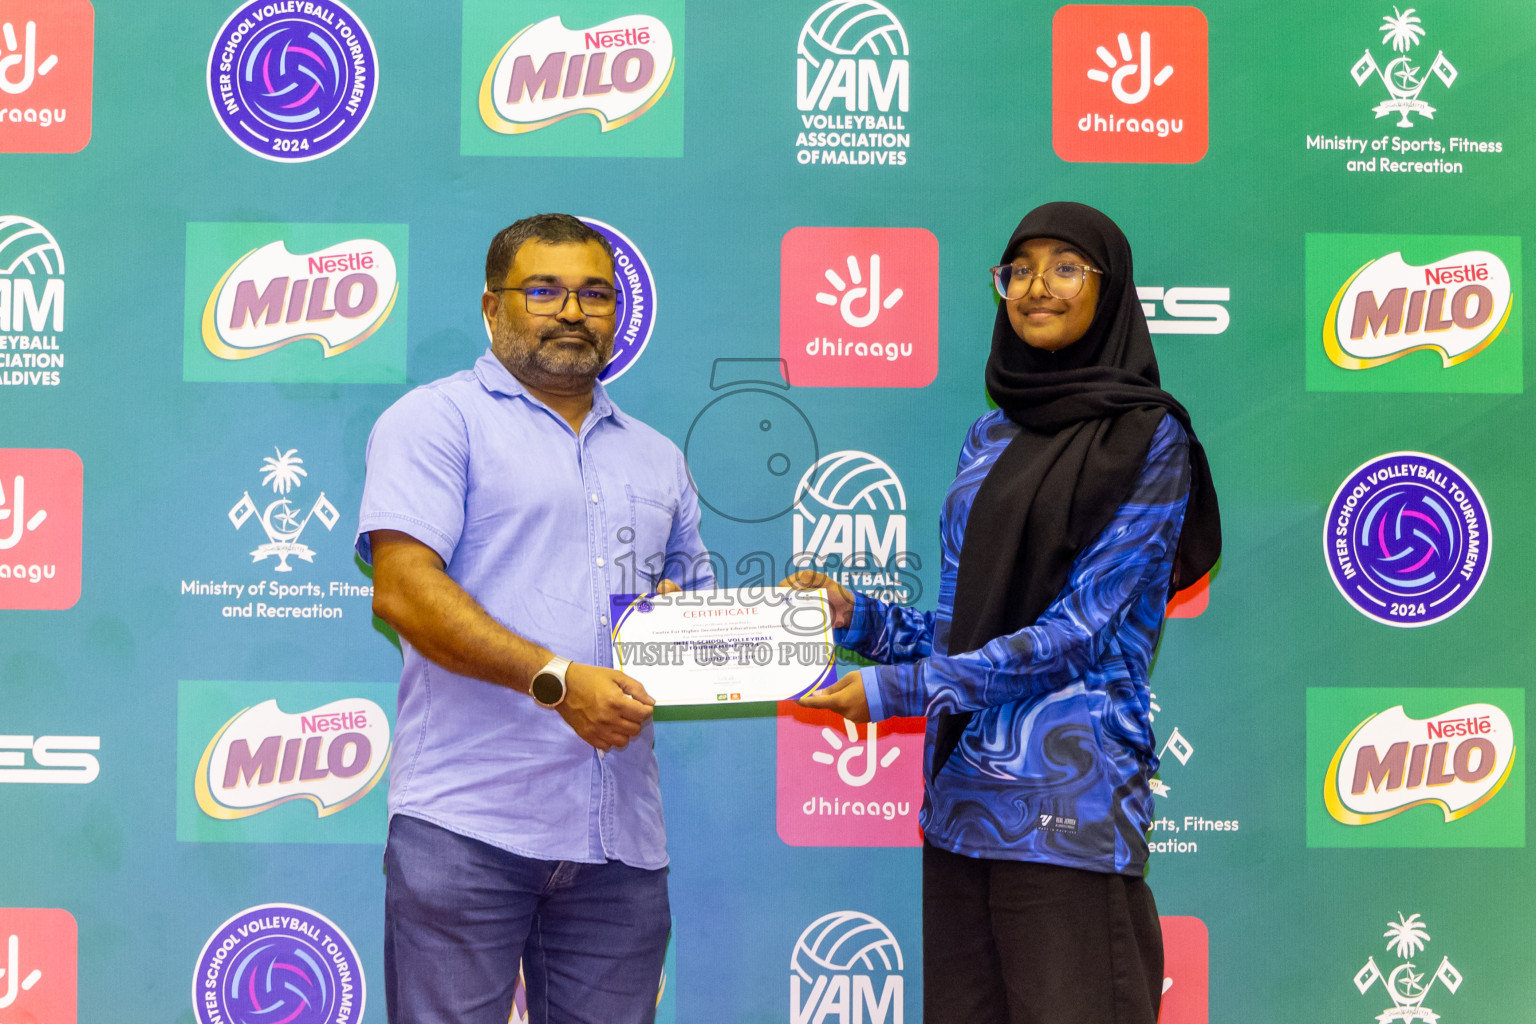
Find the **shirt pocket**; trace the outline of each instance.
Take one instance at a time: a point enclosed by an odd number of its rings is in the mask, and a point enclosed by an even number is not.
[[[619,538],[621,545],[630,555],[639,577],[640,589],[651,589],[664,575],[666,554],[677,509],[677,499],[662,492],[637,487],[628,483],[625,488],[629,513],[629,535],[627,540],[621,531]]]

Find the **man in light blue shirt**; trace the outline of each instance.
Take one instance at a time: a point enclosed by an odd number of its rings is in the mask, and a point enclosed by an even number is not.
[[[381,416],[370,437],[357,549],[375,568],[374,611],[400,634],[404,654],[389,795],[385,947],[386,991],[391,1021],[506,1024],[522,959],[532,1022],[614,1024],[652,1020],[669,927],[665,843],[649,696],[638,682],[610,666],[608,595],[713,585],[698,530],[699,510],[682,455],[672,441],[617,409],[595,378],[612,353],[616,311],[612,250],[604,237],[575,218],[553,214],[526,218],[499,233],[488,251],[482,310],[493,331],[491,348],[469,369],[410,391]]]

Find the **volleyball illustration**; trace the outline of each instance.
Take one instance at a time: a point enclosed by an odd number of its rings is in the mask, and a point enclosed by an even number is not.
[[[64,271],[64,260],[62,252],[53,236],[37,222],[24,217],[12,215],[0,215],[0,274],[9,275],[19,272],[30,274],[62,275]]]
[[[791,969],[806,981],[826,972],[843,972],[855,969],[866,971],[899,971],[903,969],[903,958],[899,943],[884,924],[868,915],[857,911],[846,910],[826,914],[807,927],[795,944],[791,959]]]
[[[816,68],[825,57],[874,56],[907,56],[908,42],[903,27],[887,8],[870,0],[830,0],[815,11],[803,26],[797,52]]]

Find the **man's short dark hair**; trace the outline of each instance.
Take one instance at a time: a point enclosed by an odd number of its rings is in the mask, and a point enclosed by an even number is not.
[[[495,288],[503,283],[517,253],[525,242],[534,239],[550,244],[582,244],[596,240],[613,259],[612,245],[604,235],[570,214],[547,213],[534,215],[520,220],[501,230],[492,240],[486,256],[486,288]]]

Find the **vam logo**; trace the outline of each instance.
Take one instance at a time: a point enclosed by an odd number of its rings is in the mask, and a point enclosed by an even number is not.
[[[65,265],[63,252],[50,232],[39,223],[23,216],[0,215],[0,386],[59,386],[65,359],[60,343],[65,321]]]
[[[813,12],[802,28],[797,47],[796,96],[801,124],[796,143],[799,164],[905,164],[912,140],[904,119],[909,110],[910,76],[908,37],[891,10],[873,0],[829,0]]]
[[[1520,847],[1524,845],[1525,775],[1519,756],[1524,734],[1524,691],[1519,689],[1459,687],[1373,688],[1314,687],[1307,690],[1307,847]]]
[[[1354,977],[1354,982],[1361,995],[1366,994],[1380,981],[1394,1005],[1375,1018],[1379,1022],[1422,1020],[1432,1024],[1440,1017],[1424,1004],[1437,981],[1451,994],[1455,995],[1464,978],[1445,955],[1426,983],[1429,970],[1419,968],[1411,961],[1423,950],[1431,938],[1419,914],[1415,913],[1405,918],[1399,911],[1397,921],[1388,923],[1384,936],[1388,939],[1387,950],[1403,961],[1384,975],[1372,955]]]
[[[75,452],[59,449],[0,449],[0,609],[68,609],[78,601],[81,592],[83,516],[83,464]]]
[[[1496,796],[1508,779],[1515,762],[1514,732],[1508,716],[1495,704],[1467,704],[1424,721],[1408,717],[1401,704],[1365,719],[1343,740],[1329,765],[1324,800],[1332,818],[1346,825],[1367,825],[1388,819],[1418,805],[1438,806],[1449,823],[1474,812]]]
[[[903,1024],[905,1005],[902,949],[893,934],[882,922],[862,912],[847,910],[826,914],[809,925],[795,943],[790,962],[790,1024],[817,1024],[834,1019],[842,1024]]]
[[[210,740],[198,765],[195,782],[198,805],[208,817],[227,821],[252,816],[289,801],[308,800],[321,818],[341,812],[363,798],[383,777],[390,754],[390,727],[382,708],[371,700],[348,697],[299,714],[284,713],[273,698],[235,714]]]
[[[78,928],[71,913],[61,909],[23,908],[0,908],[0,993],[0,1012],[6,1021],[35,1022],[42,1024],[77,1024]]]
[[[1136,162],[1193,163],[1203,158],[1208,147],[1207,21],[1196,7],[1071,5],[1060,8],[1052,20],[1053,146],[1059,158],[1076,162]]]
[[[916,598],[918,560],[907,548],[906,498],[901,482],[889,465],[866,452],[843,450],[821,457],[807,470],[797,486],[793,502],[793,565],[822,570],[839,582],[888,602],[909,603]]]
[[[233,11],[215,37],[208,57],[207,92],[214,113],[227,134],[248,152],[269,160],[292,163],[319,159],[348,142],[367,120],[377,93],[379,66],[374,45],[365,26],[350,9],[336,0],[307,0],[303,3],[273,3],[268,0],[252,0]]]
[[[567,29],[558,15],[528,26],[510,39],[486,69],[479,95],[479,112],[487,127],[504,135],[533,132],[579,113],[595,117],[604,133],[625,126],[645,114],[664,95],[676,69],[672,37],[664,21],[646,14],[632,14],[586,29]]]
[[[82,785],[94,782],[100,774],[99,760],[88,751],[100,750],[100,736],[24,735],[0,735],[0,783],[29,784],[71,784]]]
[[[1137,292],[1151,334],[1214,335],[1225,333],[1230,324],[1230,316],[1225,303],[1230,301],[1230,289],[1223,287],[1177,287],[1137,286]]]
[[[188,333],[184,354],[184,380],[206,381],[404,382],[404,301],[406,228],[392,225],[251,225],[189,224],[188,229]],[[261,243],[234,250],[242,241],[265,235]]]
[[[781,244],[781,354],[790,384],[797,386],[878,387],[923,387],[935,380],[938,363],[938,242],[930,232],[916,228],[843,228],[797,227],[786,233]]]
[[[804,708],[792,702],[781,702],[777,711],[777,833],[785,843],[795,846],[921,846],[917,817],[922,797],[922,761],[925,719],[901,718],[859,726],[831,712]]]
[[[94,11],[88,0],[8,0],[0,12],[0,152],[25,153],[76,153],[85,147],[91,135]]]
[[[1412,48],[1420,43],[1425,32],[1413,8],[1402,13],[1394,6],[1394,15],[1384,17],[1381,27],[1383,45],[1389,43],[1398,55],[1381,67],[1368,47],[1351,69],[1351,74],[1358,87],[1374,76],[1378,77],[1389,97],[1374,108],[1376,118],[1401,115],[1396,127],[1411,128],[1415,126],[1410,116],[1413,112],[1431,120],[1436,109],[1418,98],[1432,74],[1448,89],[1455,83],[1458,73],[1442,51],[1438,51],[1426,74],[1422,72],[1422,59],[1417,63],[1409,54]]]

